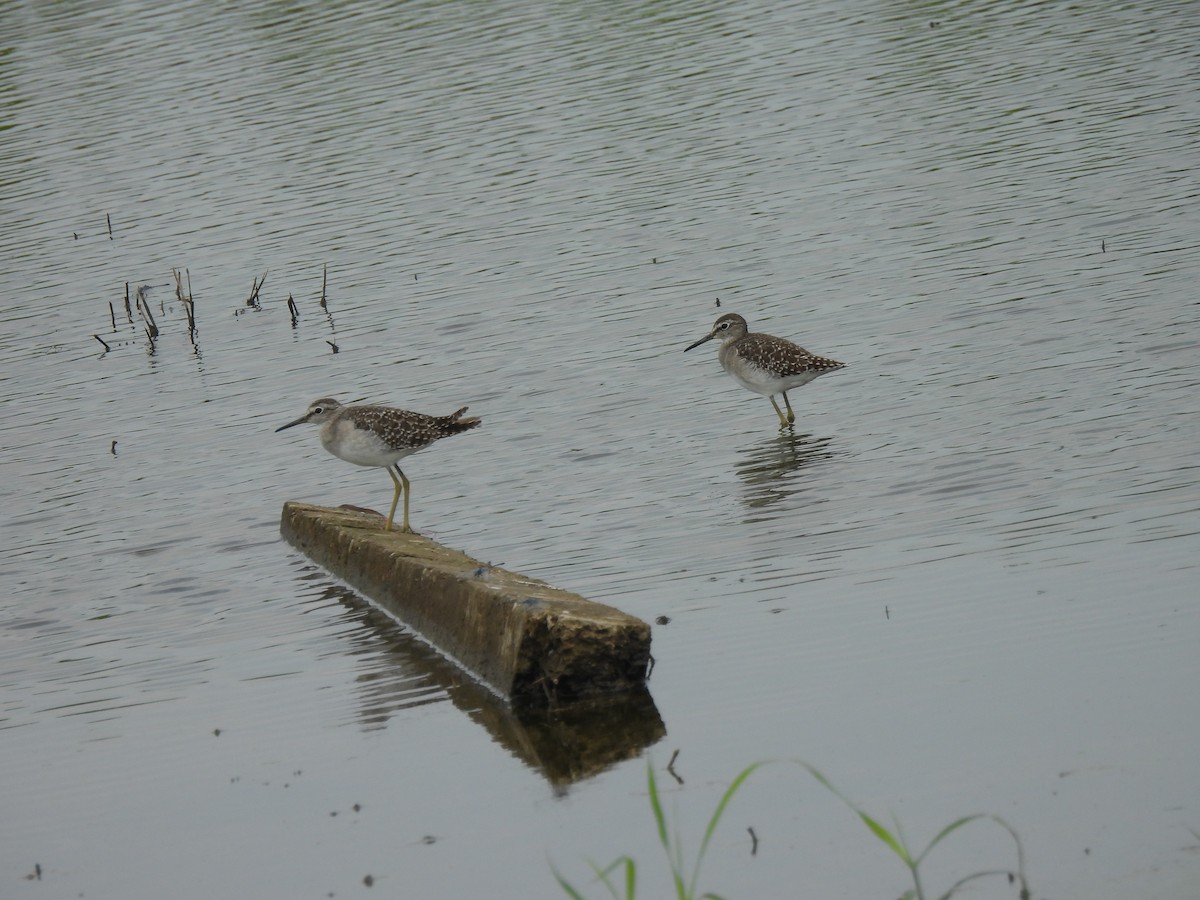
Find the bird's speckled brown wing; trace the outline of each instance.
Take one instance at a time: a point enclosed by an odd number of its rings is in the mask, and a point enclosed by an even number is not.
[[[803,348],[787,340],[763,333],[751,333],[736,343],[735,351],[740,357],[781,378],[786,378],[808,372],[824,372],[842,368],[844,364],[835,360],[811,354]]]
[[[420,449],[440,439],[478,426],[482,421],[477,417],[461,418],[466,406],[447,416],[435,416],[383,406],[356,406],[345,409],[342,418],[347,418],[357,426],[373,432],[394,449]]]

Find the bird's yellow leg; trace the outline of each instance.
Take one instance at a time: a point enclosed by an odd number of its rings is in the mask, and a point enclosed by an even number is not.
[[[409,514],[410,482],[399,467],[395,465],[395,469],[403,486],[404,501],[403,506],[403,522],[402,531],[406,533],[414,533],[409,524]]]
[[[795,415],[790,405],[786,392],[781,393],[788,411],[787,420],[789,425],[794,424],[795,420]]]
[[[403,486],[401,481],[397,478],[392,466],[387,466],[387,472],[393,481],[395,486],[395,491],[384,530],[390,530],[392,526],[395,512],[400,496],[403,491]],[[406,499],[406,525],[407,523],[407,497]],[[396,471],[400,471],[397,467]]]
[[[780,426],[781,430],[788,427],[789,422],[772,395],[768,397],[771,402],[775,410],[780,421]],[[786,393],[784,396],[786,401]]]

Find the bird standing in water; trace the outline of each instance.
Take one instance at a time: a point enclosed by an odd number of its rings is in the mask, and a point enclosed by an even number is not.
[[[791,427],[796,420],[787,395],[787,391],[806,384],[824,373],[843,368],[844,364],[833,359],[820,357],[785,339],[762,333],[750,332],[746,320],[738,314],[730,313],[718,318],[708,334],[685,348],[685,352],[715,338],[720,340],[719,360],[725,371],[747,390],[768,396],[779,418],[781,430]],[[786,416],[773,397],[781,393],[787,410]]]

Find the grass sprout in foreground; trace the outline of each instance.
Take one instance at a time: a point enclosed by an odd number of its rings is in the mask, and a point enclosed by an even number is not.
[[[748,777],[765,762],[755,763],[742,770],[723,794],[714,812],[710,818],[690,873],[686,872],[683,847],[676,822],[670,834],[652,763],[647,764],[647,781],[650,801],[660,841],[665,851],[677,900],[722,900],[719,895],[708,893],[700,895],[696,893],[700,869],[710,841],[728,804]],[[636,900],[637,864],[629,855],[620,857],[608,866],[602,869],[594,863],[589,863],[597,879],[614,899]],[[564,892],[574,900],[585,900],[584,896],[552,867],[554,875]],[[612,878],[616,872],[623,873],[624,894],[620,893]]]
[[[811,776],[850,808],[870,831],[898,857],[908,870],[914,886],[902,895],[901,900],[928,900],[921,878],[920,866],[932,850],[953,833],[974,821],[990,821],[1000,825],[1010,834],[1016,846],[1017,870],[990,870],[973,873],[960,879],[942,894],[936,895],[938,900],[950,900],[965,884],[986,877],[1005,877],[1017,888],[1019,900],[1031,900],[1032,896],[1024,872],[1024,855],[1020,840],[1014,829],[999,817],[987,814],[976,814],[959,818],[941,829],[920,852],[914,853],[904,836],[899,822],[894,820],[891,831],[840,792],[819,770],[805,762],[796,760]],[[697,894],[701,866],[713,835],[729,803],[750,775],[768,761],[761,761],[748,766],[738,774],[722,796],[709,820],[695,858],[688,871],[677,821],[669,829],[652,763],[647,764],[647,783],[651,808],[670,871],[676,900],[724,900],[719,895],[708,892]],[[589,860],[595,879],[614,900],[636,900],[638,865],[630,855],[622,855],[603,869]],[[553,874],[564,893],[573,900],[586,900],[586,896],[552,866]]]

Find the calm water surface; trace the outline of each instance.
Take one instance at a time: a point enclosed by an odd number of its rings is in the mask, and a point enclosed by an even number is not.
[[[0,896],[155,898],[360,896],[419,897],[558,897],[550,862],[585,886],[592,861],[633,853],[647,897],[669,890],[646,797],[644,753],[658,769],[690,853],[729,780],[756,759],[806,759],[885,822],[894,813],[916,845],[962,814],[998,813],[1020,833],[1036,898],[1188,898],[1199,884],[1200,556],[1197,140],[1195,5],[894,4],[838,3],[276,5],[11,3],[0,9],[1,494],[0,605]],[[324,394],[444,413],[467,404],[486,426],[410,459],[414,525],[440,541],[655,620],[652,727],[622,759],[564,724],[515,718],[416,638],[279,541],[278,514],[285,499],[384,507],[392,489],[383,474],[338,463],[309,432],[273,432]],[[792,765],[757,772],[730,807],[705,862],[702,888],[733,897],[897,897],[905,871],[842,805]],[[770,406],[721,373],[713,345],[682,354],[725,310],[849,365],[794,393],[796,432],[780,436]],[[925,883],[938,893],[966,874],[1015,864],[1010,838],[983,823],[958,832],[930,857]],[[144,292],[159,335],[124,307],[125,285]],[[188,272],[197,328],[175,296],[172,269]],[[972,884],[971,897],[1015,897],[997,878]]]

